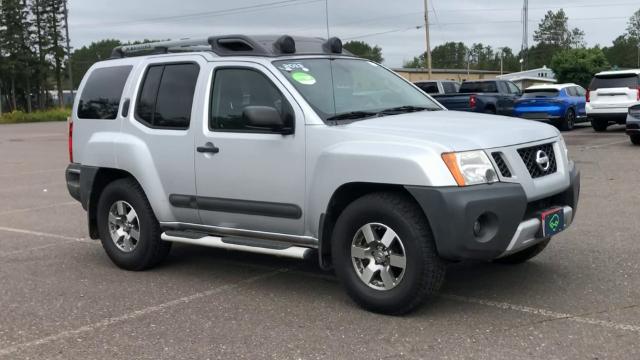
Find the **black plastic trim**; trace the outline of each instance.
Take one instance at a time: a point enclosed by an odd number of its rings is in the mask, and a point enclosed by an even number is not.
[[[182,208],[191,208],[201,210],[262,216],[294,219],[298,219],[302,217],[302,210],[298,205],[283,203],[267,202],[248,200],[206,197],[202,197],[190,195],[171,194],[169,200],[172,206]]]
[[[489,260],[498,257],[508,246],[520,223],[523,219],[527,205],[527,198],[523,188],[519,184],[500,183],[488,185],[480,185],[465,187],[425,187],[407,186],[406,189],[411,193],[422,208],[426,215],[434,235],[437,249],[441,257],[450,260],[478,259],[483,260]],[[496,219],[493,223],[494,228],[489,231],[486,236],[476,237],[473,230],[475,221],[484,214],[488,214],[488,218]]]

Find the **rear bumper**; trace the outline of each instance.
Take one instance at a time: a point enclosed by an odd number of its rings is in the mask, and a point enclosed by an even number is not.
[[[601,121],[614,122],[620,124],[624,124],[626,123],[627,115],[627,110],[626,109],[624,113],[589,113],[588,115],[589,119],[594,120]]]
[[[70,163],[65,172],[65,176],[68,190],[70,195],[76,200],[80,202],[84,209],[87,210],[89,203],[94,181],[99,168],[89,166],[85,166],[75,163]]]
[[[520,184],[502,183],[464,187],[431,188],[425,187],[406,187],[420,205],[427,217],[434,235],[437,249],[442,258],[455,261],[468,259],[491,260],[522,250],[545,239],[539,237],[540,222],[537,217],[540,211],[555,207],[565,208],[566,226],[570,225],[577,210],[580,187],[580,173],[574,168],[571,172],[570,186],[562,192],[541,200],[529,202],[523,189]],[[481,232],[475,232],[473,228],[477,221],[481,224]]]

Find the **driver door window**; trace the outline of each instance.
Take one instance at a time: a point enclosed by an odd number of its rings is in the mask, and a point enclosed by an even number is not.
[[[263,129],[252,128],[247,122],[243,114],[244,110],[250,106],[262,106],[274,108],[279,112],[287,126],[292,127],[294,119],[293,112],[290,104],[272,82],[259,71],[245,68],[223,68],[215,72],[212,96],[209,128],[214,131],[249,132],[270,132]]]

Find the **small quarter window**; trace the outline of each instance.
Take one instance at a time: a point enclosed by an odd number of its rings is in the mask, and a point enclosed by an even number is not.
[[[168,129],[185,129],[189,127],[193,101],[199,70],[198,64],[168,64],[150,66],[147,70],[136,106],[136,118],[152,127]]]
[[[77,113],[78,118],[85,119],[100,119],[111,120],[116,119],[121,99],[125,84],[132,69],[132,66],[118,66],[112,67],[96,69],[90,74],[80,97]]]

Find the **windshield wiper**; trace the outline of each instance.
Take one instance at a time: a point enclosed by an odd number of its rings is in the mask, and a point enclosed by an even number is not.
[[[349,120],[360,119],[375,116],[379,114],[375,112],[359,111],[351,111],[353,112],[348,112],[340,114],[327,118],[326,120],[330,121],[343,120]]]
[[[406,105],[407,106],[402,106],[385,109],[379,112],[378,114],[381,115],[390,114],[407,113],[423,111],[429,110],[430,111],[434,111],[439,109],[418,106]]]

